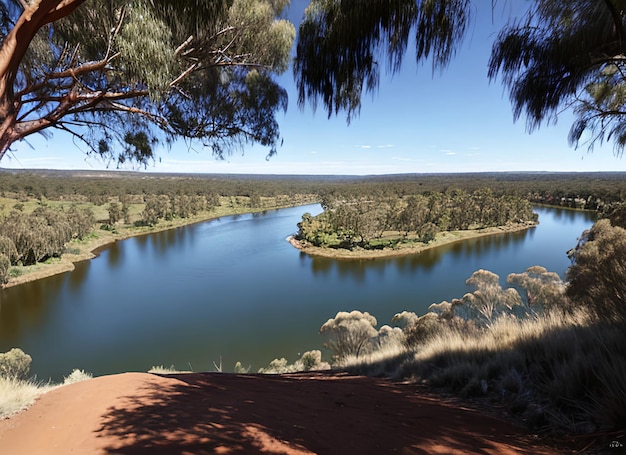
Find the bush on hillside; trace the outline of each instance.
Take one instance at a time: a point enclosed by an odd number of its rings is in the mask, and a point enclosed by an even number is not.
[[[30,370],[30,365],[32,361],[31,357],[18,348],[14,348],[5,353],[0,353],[0,377],[10,379],[25,380],[28,378]]]
[[[626,229],[620,227],[612,226],[609,220],[600,220],[588,231],[584,235],[580,243],[570,254],[573,264],[567,271],[568,286],[566,291],[569,298],[578,305],[583,305],[601,319],[612,322],[626,323]]]
[[[293,364],[289,364],[285,358],[277,359],[272,360],[266,368],[259,369],[259,373],[264,374],[279,374],[309,371],[317,371],[330,369],[330,365],[326,362],[322,361],[322,355],[320,350],[313,350],[303,353],[300,359],[296,360]],[[247,370],[243,372],[247,374]]]

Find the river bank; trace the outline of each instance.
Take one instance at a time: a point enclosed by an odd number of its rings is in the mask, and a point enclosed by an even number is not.
[[[161,220],[156,226],[120,226],[112,231],[99,229],[93,231],[89,237],[83,240],[74,240],[67,245],[66,252],[58,258],[53,258],[45,262],[27,266],[17,266],[11,267],[13,274],[7,283],[0,288],[6,288],[23,284],[74,270],[76,263],[97,257],[99,252],[116,242],[130,238],[164,231],[181,227],[214,220],[228,216],[247,214],[298,206],[304,202],[300,201],[296,204],[282,205],[252,209],[248,207],[219,207],[215,210],[184,218],[178,218],[168,221]]]
[[[421,243],[417,244],[400,244],[392,248],[388,248],[372,250],[361,248],[355,248],[351,250],[337,248],[317,247],[305,241],[298,240],[293,236],[286,238],[290,244],[304,253],[309,255],[337,259],[345,259],[349,260],[360,259],[372,259],[407,255],[418,254],[424,251],[465,240],[487,236],[523,231],[532,228],[536,227],[538,223],[532,222],[526,222],[502,226],[471,230],[454,231],[450,231],[438,233],[434,240],[426,244]]]

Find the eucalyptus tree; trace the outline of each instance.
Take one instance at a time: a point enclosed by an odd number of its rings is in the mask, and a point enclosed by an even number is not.
[[[338,312],[335,317],[327,320],[320,329],[320,333],[325,337],[326,341],[323,345],[333,352],[333,358],[339,361],[349,356],[359,357],[359,355],[370,353],[373,347],[372,343],[378,334],[376,327],[377,323],[376,318],[367,312],[361,312],[357,310],[350,312]]]
[[[375,90],[380,80],[380,65],[378,59],[381,53],[387,55],[389,68],[393,71],[399,70],[412,33],[416,42],[416,57],[419,62],[432,57],[433,70],[443,68],[450,61],[462,39],[472,16],[471,0],[369,0],[365,2],[349,0],[312,0],[305,11],[305,16],[300,26],[294,70],[301,106],[308,100],[315,106],[321,100],[329,116],[345,110],[349,120],[359,113],[362,92]]]
[[[592,147],[596,142],[613,141],[617,153],[621,155],[626,141],[626,62],[626,0],[574,0],[565,2],[553,0],[535,0],[528,3],[527,14],[511,19],[495,39],[486,75],[492,80],[500,78],[509,89],[515,118],[525,115],[529,132],[543,124],[553,122],[563,108],[573,106],[577,117],[570,131],[569,140],[573,146],[582,142]],[[491,14],[497,14],[496,1],[484,2],[464,0],[369,0],[364,8],[364,2],[351,0],[312,0],[300,26],[294,70],[301,106],[308,101],[315,107],[320,101],[330,117],[344,111],[349,121],[359,113],[361,98],[365,92],[373,92],[378,86],[385,55],[387,60],[387,69],[393,73],[400,68],[412,35],[415,42],[415,57],[418,62],[431,61],[434,71],[444,69],[462,43],[477,8],[491,8]]]
[[[289,0],[88,0],[7,0],[0,3],[0,160],[14,143],[36,133],[47,133],[55,129],[67,132],[90,153],[118,163],[129,161],[145,165],[153,159],[155,145],[183,138],[209,146],[218,157],[233,147],[247,142],[260,143],[274,153],[280,137],[275,114],[287,106],[287,94],[274,80],[275,75],[286,70],[295,33],[293,24],[278,18]]]
[[[555,121],[560,110],[565,106],[572,105],[577,117],[570,131],[569,140],[572,145],[578,145],[581,141],[592,147],[595,142],[612,141],[617,154],[621,155],[626,144],[626,62],[624,56],[626,52],[626,0],[573,0],[568,2],[550,1],[535,1],[525,19],[511,24],[501,31],[494,44],[489,66],[489,78],[500,77],[509,88],[515,118],[525,115],[529,130],[533,130],[543,122]]]
[[[573,264],[568,270],[566,276],[568,283],[566,294],[575,304],[585,305],[592,312],[603,319],[626,324],[626,268],[626,230],[618,226],[612,226],[610,220],[604,219],[596,222],[592,228],[584,234],[583,238],[577,247],[569,253]]]
[[[109,204],[108,213],[109,216],[108,221],[109,226],[113,226],[120,220],[122,216],[121,211],[121,207],[119,203],[114,201]]]

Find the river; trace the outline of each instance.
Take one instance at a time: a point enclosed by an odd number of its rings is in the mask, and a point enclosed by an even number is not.
[[[59,381],[76,367],[98,375],[129,371],[146,371],[155,364],[199,371],[215,371],[214,362],[230,372],[237,360],[255,372],[275,358],[297,359],[302,352],[323,346],[318,327],[339,311],[357,309],[375,314],[380,324],[388,324],[393,315],[404,310],[424,313],[430,304],[459,297],[470,290],[464,282],[476,269],[487,269],[500,275],[503,286],[508,273],[518,273],[535,264],[564,275],[569,263],[566,253],[596,218],[593,213],[543,207],[535,208],[541,225],[526,231],[472,239],[430,250],[417,255],[374,260],[344,261],[310,257],[293,248],[285,239],[294,232],[303,212],[317,213],[322,209],[316,205],[225,218],[120,241],[102,251],[97,258],[77,264],[74,271],[0,291],[0,353],[18,346],[33,357],[32,370],[40,379]]]

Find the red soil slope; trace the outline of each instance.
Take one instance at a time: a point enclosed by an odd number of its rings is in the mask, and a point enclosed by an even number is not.
[[[415,386],[368,378],[322,374],[301,374],[281,376],[239,375],[211,373],[161,376],[142,373],[128,373],[97,378],[58,388],[44,395],[28,410],[0,423],[0,454],[69,454],[232,454],[255,453],[282,454],[505,454],[549,454],[564,453],[563,448],[545,447],[518,427],[472,410],[445,403],[419,393]]]

